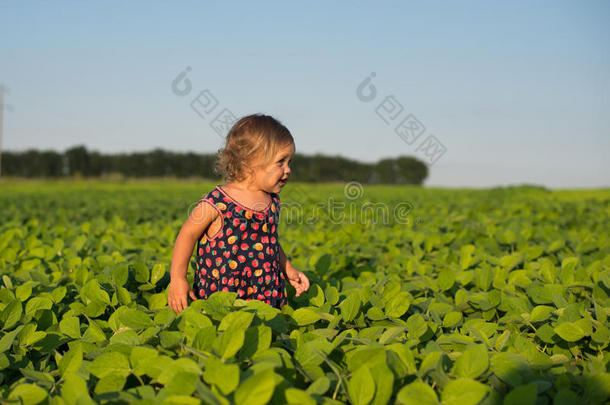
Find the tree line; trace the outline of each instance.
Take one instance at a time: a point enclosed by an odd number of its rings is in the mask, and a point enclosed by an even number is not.
[[[160,149],[144,152],[119,153],[111,154],[87,150],[85,146],[75,146],[63,152],[30,150],[19,152],[4,152],[2,156],[2,175],[31,178],[54,178],[80,176],[85,177],[95,177],[116,175],[139,178],[148,177],[200,177],[212,179],[221,179],[220,175],[214,169],[217,154],[184,153],[167,151]],[[375,163],[366,163],[338,156],[329,156],[320,154],[306,155],[295,153],[291,163],[292,174],[290,180],[306,182],[356,181],[367,184],[407,184],[422,185],[428,174],[428,166],[417,158],[405,156],[383,159]]]

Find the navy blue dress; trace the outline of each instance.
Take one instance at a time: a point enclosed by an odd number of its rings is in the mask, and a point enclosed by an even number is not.
[[[221,186],[217,186],[201,199],[214,207],[222,218],[222,227],[211,239],[204,231],[197,243],[197,262],[193,289],[197,297],[205,299],[215,291],[224,291],[237,292],[238,297],[246,300],[257,299],[279,309],[287,303],[284,274],[280,269],[278,232],[280,201],[278,193],[270,193],[271,201],[264,210],[255,210],[244,206],[229,196]]]

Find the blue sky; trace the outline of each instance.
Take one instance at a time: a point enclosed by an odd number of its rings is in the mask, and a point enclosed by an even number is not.
[[[63,150],[79,143],[101,152],[142,151],[159,147],[176,151],[215,152],[223,141],[210,126],[216,114],[226,107],[237,117],[256,112],[271,114],[282,121],[294,134],[297,152],[339,155],[369,162],[405,154],[427,160],[417,145],[431,134],[447,151],[431,166],[427,186],[472,187],[533,183],[555,188],[610,187],[610,22],[610,1],[416,2],[156,2],[29,2],[4,1],[0,3],[0,82],[11,88],[4,101],[14,108],[5,114],[3,149],[22,150],[29,148]],[[387,124],[376,114],[376,108],[389,95],[404,107],[397,121],[411,113],[425,126],[425,133],[410,146],[393,131],[397,120]],[[219,104],[209,115],[199,116],[190,104],[207,88]],[[188,65],[192,91],[182,98],[172,92],[171,82]],[[377,98],[367,103],[357,97],[356,88],[373,71]]]

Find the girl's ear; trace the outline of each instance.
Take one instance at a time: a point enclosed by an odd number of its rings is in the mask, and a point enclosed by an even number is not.
[[[252,177],[255,173],[257,169],[263,167],[263,162],[260,161],[260,159],[254,159],[247,162],[244,166],[244,172],[248,177]]]
[[[244,172],[247,177],[250,177],[255,174],[254,173],[255,171],[250,161],[250,164],[246,164],[244,167]]]

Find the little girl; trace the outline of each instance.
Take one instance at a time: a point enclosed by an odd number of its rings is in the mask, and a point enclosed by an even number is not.
[[[278,232],[280,205],[279,193],[291,174],[289,164],[295,150],[294,140],[287,128],[271,116],[256,114],[242,118],[234,124],[227,135],[225,147],[219,150],[217,168],[224,178],[226,184],[217,186],[203,197],[184,223],[176,239],[171,264],[171,281],[169,287],[168,304],[178,314],[188,305],[186,297],[207,299],[215,291],[236,292],[238,297],[246,300],[257,299],[279,309],[286,304],[285,278],[295,288],[297,297],[309,288],[309,281],[305,274],[292,266],[279,243]],[[193,287],[187,283],[186,273],[195,243],[197,243],[197,260]]]

